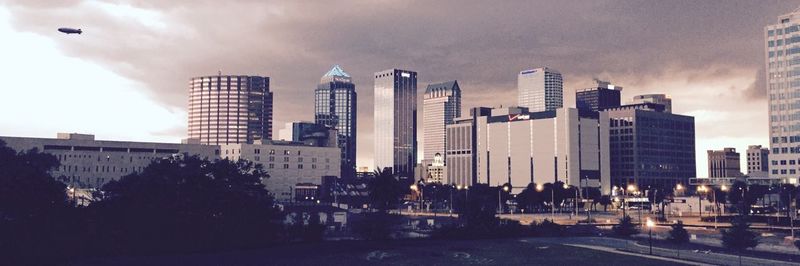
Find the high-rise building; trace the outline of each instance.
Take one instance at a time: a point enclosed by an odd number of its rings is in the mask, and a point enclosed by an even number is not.
[[[621,95],[622,87],[613,85],[606,81],[596,80],[597,86],[595,87],[583,89],[576,91],[576,108],[582,112],[589,111],[596,112],[621,105]]]
[[[374,132],[375,150],[374,155],[375,165],[380,169],[390,167],[393,172],[404,178],[413,178],[415,165],[417,160],[417,72],[397,69],[390,69],[375,73],[374,102]]]
[[[357,94],[355,90],[355,85],[352,83],[350,75],[343,71],[339,65],[336,65],[322,77],[320,83],[315,91],[315,123],[337,129],[338,135],[339,147],[342,149],[341,170],[343,177],[354,177],[356,170],[356,147],[357,125]]]
[[[650,103],[623,105],[623,106],[608,109],[600,113],[601,119],[605,114],[610,121],[611,180],[613,185],[624,188],[629,184],[634,184],[641,188],[649,186],[662,187],[673,187],[677,184],[687,185],[690,178],[696,177],[695,145],[695,129],[693,117],[663,112],[663,105]]]
[[[760,177],[766,176],[765,174],[769,172],[769,148],[764,148],[760,145],[749,145],[747,151],[746,155],[747,167],[747,172],[748,176],[756,175]]]
[[[531,112],[550,111],[563,107],[563,82],[562,75],[556,70],[545,67],[526,70],[521,71],[518,76],[518,106],[528,108]]]
[[[608,118],[582,117],[576,108],[565,108],[541,112],[528,112],[526,108],[512,107],[489,109],[473,109],[471,117],[459,117],[455,124],[447,126],[447,145],[446,170],[449,183],[469,186],[475,183],[489,184],[491,186],[512,185],[512,193],[519,192],[531,183],[541,184],[559,181],[581,188],[599,188],[606,194],[610,193],[609,135]]]
[[[740,165],[740,154],[733,148],[725,148],[722,150],[707,150],[708,158],[708,178],[733,178],[741,176]]]
[[[190,139],[198,139],[203,144],[215,145],[230,144],[252,143],[256,140],[272,140],[273,93],[269,89],[269,77],[255,76],[234,76],[221,74],[216,76],[195,77],[190,80],[189,87],[188,134]]]
[[[785,183],[796,183],[800,174],[798,167],[800,155],[800,124],[798,118],[800,114],[800,107],[796,103],[800,90],[800,53],[800,11],[796,11],[779,16],[777,23],[766,26],[764,30],[765,64],[767,81],[770,145],[770,178],[780,180]]]
[[[437,154],[441,156],[443,161],[446,157],[445,152],[445,141],[446,137],[445,130],[446,125],[452,124],[455,117],[461,116],[461,92],[457,81],[446,82],[428,85],[423,100],[423,134],[424,138],[423,157],[427,160],[431,160],[435,158]]]
[[[664,112],[668,113],[672,113],[672,101],[669,97],[664,94],[646,94],[644,95],[638,95],[633,97],[633,104],[650,103],[660,104],[664,106]]]

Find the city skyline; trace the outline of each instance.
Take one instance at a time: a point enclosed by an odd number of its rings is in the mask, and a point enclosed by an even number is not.
[[[464,107],[516,105],[516,74],[523,69],[548,65],[564,74],[564,107],[574,107],[574,90],[591,86],[596,76],[624,86],[623,103],[640,94],[667,93],[674,101],[673,112],[697,117],[697,173],[705,173],[705,151],[731,146],[743,151],[750,144],[768,145],[767,106],[764,90],[764,27],[800,4],[796,1],[736,2],[723,7],[710,3],[647,3],[646,8],[612,1],[605,3],[568,2],[561,9],[549,4],[505,4],[486,10],[465,3],[465,14],[483,13],[498,20],[487,26],[476,24],[470,29],[459,28],[460,24],[432,19],[392,26],[395,36],[370,31],[372,26],[389,24],[379,17],[389,3],[358,3],[360,8],[376,10],[377,14],[361,14],[344,21],[345,25],[326,25],[316,19],[298,15],[303,9],[323,10],[311,4],[232,4],[232,12],[254,8],[247,5],[266,5],[264,16],[277,18],[275,23],[264,25],[266,29],[282,29],[276,33],[286,42],[267,41],[241,44],[225,40],[229,26],[198,23],[204,16],[183,14],[175,3],[142,5],[87,2],[50,6],[14,1],[0,8],[0,33],[10,37],[0,70],[16,80],[4,87],[12,97],[6,97],[0,111],[14,114],[36,102],[37,111],[0,118],[3,135],[28,136],[50,136],[56,132],[94,133],[101,139],[122,139],[176,142],[186,137],[186,82],[192,77],[218,73],[271,76],[271,89],[275,94],[274,125],[313,120],[313,89],[322,73],[335,63],[347,66],[362,96],[358,104],[358,165],[373,167],[373,102],[371,74],[389,66],[418,71],[420,87],[439,80],[458,79],[463,91]],[[533,20],[513,10],[562,10],[582,19],[568,22],[557,17],[543,17],[545,27],[528,27]],[[348,39],[368,32],[363,38],[336,45],[337,36],[324,34],[316,41],[299,43],[305,36],[304,29],[313,34],[332,29],[341,30]],[[52,25],[81,25],[85,34],[66,36],[54,31]],[[418,3],[429,10],[405,14],[415,19],[452,4],[443,3]],[[482,36],[479,44],[457,46],[473,36]],[[672,34],[686,36],[667,44],[656,44]],[[588,34],[599,27],[611,37]],[[575,35],[594,40],[584,47]],[[670,14],[687,13],[680,21],[670,19]],[[186,49],[187,44],[198,39],[206,42]],[[445,62],[453,67],[441,68],[430,62]],[[247,14],[241,18],[255,20],[263,16]],[[618,21],[597,18],[626,16]],[[239,32],[255,33],[255,29],[245,28]],[[430,38],[454,30],[442,38]],[[395,37],[396,43],[380,40]],[[550,23],[564,27],[548,29]],[[509,12],[509,19],[501,19],[504,12]],[[67,7],[76,12],[59,12]],[[713,39],[713,48],[704,47]],[[579,15],[592,11],[599,15]],[[428,23],[428,29],[416,31]],[[274,136],[281,128],[273,127]]]

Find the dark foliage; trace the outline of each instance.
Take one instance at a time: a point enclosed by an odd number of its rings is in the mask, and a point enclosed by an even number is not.
[[[325,225],[320,222],[320,217],[316,212],[307,217],[303,217],[302,214],[295,216],[293,222],[288,226],[287,231],[290,239],[308,242],[318,242],[323,240],[325,229]]]
[[[690,237],[688,233],[685,229],[682,221],[678,221],[678,222],[672,225],[668,235],[667,240],[672,243],[677,245],[681,245],[689,242]]]
[[[278,223],[279,213],[260,179],[268,177],[261,167],[245,161],[234,162],[226,160],[212,162],[191,157],[184,159],[166,159],[154,162],[142,172],[126,176],[118,181],[113,181],[104,186],[105,196],[102,201],[91,205],[92,217],[99,233],[93,236],[98,240],[98,247],[112,254],[134,252],[149,253],[230,249],[259,246],[278,240],[282,233],[281,227]]]
[[[619,224],[613,226],[613,232],[619,236],[628,237],[639,233],[639,230],[637,229],[635,224],[633,224],[631,217],[626,215],[626,216],[619,220]]]
[[[403,184],[392,174],[391,169],[385,168],[382,170],[375,170],[375,178],[369,181],[368,186],[370,194],[371,207],[382,211],[386,211],[397,207],[402,196],[408,193],[408,187]]]
[[[383,240],[390,239],[393,233],[402,220],[398,215],[392,214],[385,212],[364,213],[363,217],[352,222],[352,227],[354,232],[363,238],[369,240]]]
[[[737,216],[731,223],[731,229],[722,230],[722,242],[724,247],[737,251],[741,251],[758,246],[758,239],[756,233],[750,230],[750,225],[745,216]]]
[[[533,235],[536,236],[547,237],[551,237],[562,236],[564,233],[564,228],[560,225],[548,219],[546,219],[539,223],[533,222],[530,226]]]
[[[72,207],[66,196],[66,186],[50,176],[48,171],[59,166],[59,162],[54,156],[33,150],[18,153],[8,147],[0,140],[0,250],[4,255],[2,264],[48,264],[71,256],[79,249],[69,240],[80,237],[80,232],[85,231],[85,225],[78,219],[79,211]]]

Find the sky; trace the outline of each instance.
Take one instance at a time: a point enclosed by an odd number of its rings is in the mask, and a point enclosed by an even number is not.
[[[427,84],[457,79],[463,93],[462,108],[511,106],[517,103],[516,78],[520,70],[546,66],[559,70],[564,76],[565,106],[574,106],[574,90],[592,86],[595,77],[623,86],[623,103],[638,94],[667,93],[673,100],[673,112],[696,117],[697,176],[707,176],[706,150],[733,147],[743,153],[750,144],[768,145],[767,107],[764,74],[764,26],[777,22],[777,17],[800,7],[800,0],[784,1],[771,0],[663,1],[656,0],[530,1],[226,1],[222,6],[219,1],[82,1],[0,0],[0,75],[4,76],[0,91],[0,136],[55,137],[57,132],[94,133],[98,139],[142,141],[179,142],[186,135],[189,78],[217,73],[270,76],[274,99],[274,136],[291,121],[313,121],[313,93],[321,76],[337,63],[352,76],[359,96],[357,165],[372,167],[373,141],[373,73],[393,67],[417,71],[420,97]],[[82,35],[66,35],[55,30],[60,27],[82,28]]]

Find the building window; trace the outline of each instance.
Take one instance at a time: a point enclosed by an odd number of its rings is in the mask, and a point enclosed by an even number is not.
[[[284,164],[283,167],[285,169],[289,169],[289,164]]]
[[[298,164],[298,169],[303,169],[303,164]]]

